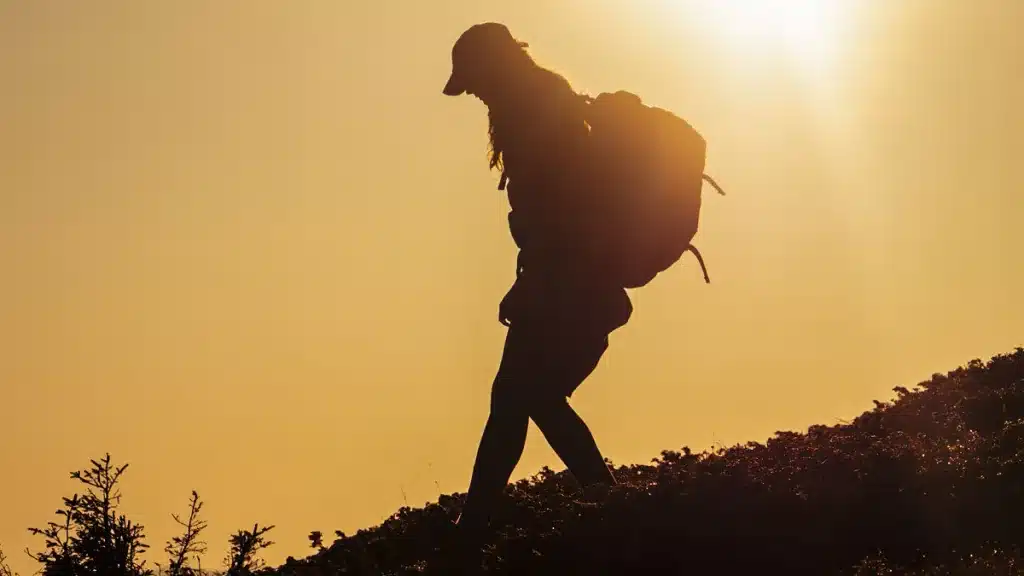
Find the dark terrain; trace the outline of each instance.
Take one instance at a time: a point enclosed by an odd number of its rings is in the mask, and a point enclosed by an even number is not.
[[[944,375],[938,374],[912,388],[895,387],[895,396],[843,425],[813,426],[805,433],[779,432],[765,443],[752,442],[712,452],[666,451],[651,463],[615,467],[622,484],[598,503],[583,503],[571,476],[547,470],[508,487],[509,500],[499,512],[484,560],[485,574],[560,575],[776,574],[799,575],[859,574],[978,575],[1024,574],[1021,548],[1024,543],[1024,347],[984,362],[977,360]],[[230,574],[319,575],[419,574],[450,538],[463,495],[455,493],[420,508],[401,508],[381,525],[325,543],[321,532],[311,532],[312,555],[269,568],[258,561],[258,552],[270,544],[263,527],[239,531],[232,539],[232,556],[225,561],[203,560],[203,567],[223,565]],[[61,516],[43,536],[53,544],[39,559],[48,574],[138,575],[147,570],[127,542],[142,543],[141,529],[113,511],[80,513],[67,527]],[[168,562],[158,561],[164,571],[175,558],[184,559],[176,573],[184,576],[202,553],[195,523],[182,514],[183,536],[167,545]],[[108,459],[93,463],[93,472],[114,471]]]

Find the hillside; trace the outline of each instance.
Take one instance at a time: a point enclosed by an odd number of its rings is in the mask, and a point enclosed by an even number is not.
[[[618,466],[615,473],[623,484],[599,504],[581,504],[571,476],[547,470],[509,487],[509,502],[499,513],[484,564],[485,574],[625,574],[1024,574],[1020,551],[1024,541],[1024,348],[968,365],[908,388],[894,388],[896,396],[844,425],[810,427],[806,433],[780,432],[763,444],[754,442],[712,452],[666,451],[649,465]],[[451,534],[451,520],[456,517],[462,496],[455,493],[418,509],[402,508],[381,525],[336,540],[306,559],[291,559],[270,573],[285,576],[340,574],[418,574]]]
[[[894,388],[895,397],[843,425],[813,426],[804,433],[780,432],[763,444],[754,442],[712,452],[666,451],[650,464],[615,467],[621,484],[598,502],[581,503],[572,477],[548,469],[508,487],[508,497],[496,517],[480,573],[494,575],[584,575],[763,574],[861,576],[880,574],[939,575],[1024,575],[1024,350],[1019,348],[984,363],[978,360],[910,388]],[[42,541],[31,553],[47,575],[194,576],[203,565],[217,569],[217,559],[205,556],[203,502],[194,490],[186,513],[174,516],[182,531],[166,543],[164,558],[142,559],[147,546],[143,527],[121,514],[119,481],[128,464],[114,465],[109,454],[70,476],[82,484],[43,528],[30,528]],[[231,576],[415,575],[433,565],[450,540],[463,495],[454,493],[418,509],[402,508],[379,526],[346,535],[325,546],[321,532],[310,533],[314,555],[266,569],[259,554],[274,543],[266,536],[275,526],[255,524],[230,536],[230,553],[220,563]],[[12,575],[0,547],[0,576]]]

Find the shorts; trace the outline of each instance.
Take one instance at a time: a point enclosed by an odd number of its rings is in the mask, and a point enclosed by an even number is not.
[[[595,369],[608,346],[610,333],[627,322],[633,310],[625,290],[596,290],[594,286],[573,288],[568,282],[527,282],[525,273],[516,282],[503,301],[510,322],[494,392],[500,393],[503,386],[515,388],[514,393],[526,396],[552,394],[568,398]]]

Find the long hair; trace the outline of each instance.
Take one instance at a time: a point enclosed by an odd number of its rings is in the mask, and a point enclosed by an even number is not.
[[[575,98],[579,96],[565,77],[536,63],[524,47],[520,47],[508,62],[518,61],[509,72],[514,78],[512,85],[516,88],[501,101],[488,104],[488,133],[489,167],[493,169],[504,170],[503,154],[506,150],[510,133],[520,120],[520,114],[528,114],[533,105],[538,99],[559,99],[569,97]]]
[[[503,153],[505,149],[505,137],[507,133],[504,128],[499,128],[500,120],[501,115],[497,113],[495,107],[489,107],[488,112],[488,137],[489,167],[492,169],[504,170],[503,157]]]

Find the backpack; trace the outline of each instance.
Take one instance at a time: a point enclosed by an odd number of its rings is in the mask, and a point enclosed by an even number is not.
[[[725,192],[705,173],[706,141],[687,121],[664,109],[645,105],[639,97],[625,90],[584,97],[590,134],[585,180],[589,191],[577,219],[590,255],[598,259],[603,272],[624,288],[642,287],[679,260],[686,251],[692,252],[699,262],[706,282],[711,283],[702,256],[691,242],[698,229],[703,181],[708,181],[722,196]]]

